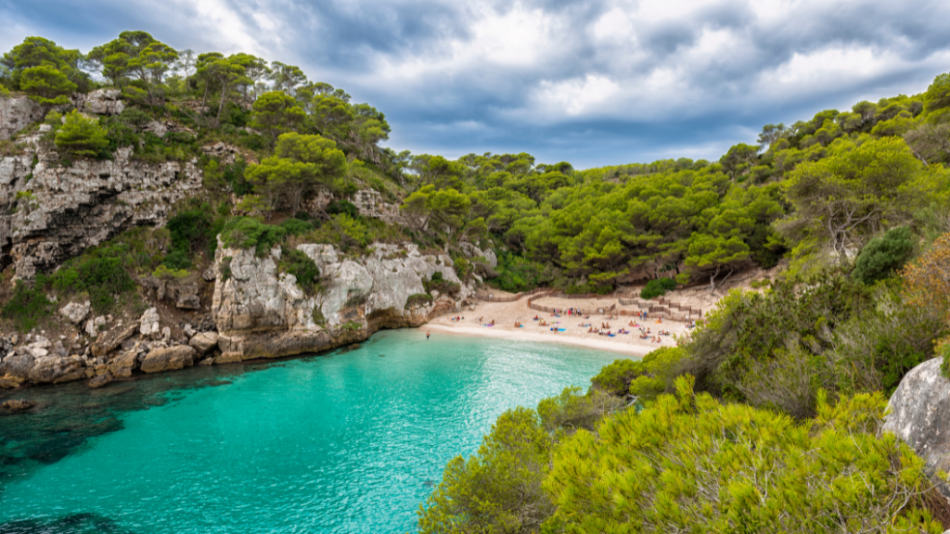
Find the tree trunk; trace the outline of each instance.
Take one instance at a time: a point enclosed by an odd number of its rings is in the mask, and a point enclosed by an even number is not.
[[[714,294],[716,287],[715,282],[715,278],[720,274],[721,270],[721,266],[717,266],[716,270],[715,271],[710,277],[710,294]]]
[[[206,87],[203,98],[201,107],[199,111],[199,113],[203,113],[204,112],[204,108],[206,104],[209,86],[209,85],[206,81]]]
[[[225,103],[228,87],[227,83],[223,86],[221,98],[219,105],[219,109],[216,117],[215,126],[216,128],[220,126],[220,115],[223,109],[224,101]]]

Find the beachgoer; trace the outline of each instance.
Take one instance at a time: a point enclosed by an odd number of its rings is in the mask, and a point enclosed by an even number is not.
[[[428,340],[430,336],[430,332],[428,331],[427,330],[426,335],[427,340]]]

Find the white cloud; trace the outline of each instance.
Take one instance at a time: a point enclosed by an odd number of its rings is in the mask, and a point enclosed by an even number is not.
[[[581,79],[573,79],[556,82],[542,80],[535,97],[539,103],[550,111],[561,112],[565,115],[575,117],[596,110],[602,111],[603,105],[620,92],[620,86],[608,78],[603,76],[589,74]]]

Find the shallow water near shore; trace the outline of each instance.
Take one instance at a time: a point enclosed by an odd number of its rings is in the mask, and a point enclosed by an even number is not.
[[[531,406],[573,384],[585,388],[601,367],[617,358],[616,354],[566,346],[434,334],[430,342],[418,331],[389,331],[376,334],[356,350],[267,363],[191,369],[89,391],[83,384],[27,390],[14,396],[41,402],[35,413],[0,416],[0,534],[113,532],[118,533],[261,533],[265,532],[400,533],[416,531],[416,510],[440,479],[443,467],[454,455],[473,453],[499,414],[515,405]]]

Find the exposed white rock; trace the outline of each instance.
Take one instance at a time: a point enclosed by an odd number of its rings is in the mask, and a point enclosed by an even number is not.
[[[293,275],[276,272],[280,249],[275,249],[265,258],[257,258],[252,250],[228,249],[219,243],[215,265],[217,276],[212,307],[212,312],[221,336],[218,343],[223,353],[246,353],[254,343],[247,343],[247,339],[274,334],[282,337],[266,347],[268,351],[315,350],[333,343],[341,334],[336,330],[340,325],[356,323],[364,338],[371,321],[382,321],[391,326],[419,325],[435,309],[457,309],[460,303],[474,293],[458,279],[449,259],[421,255],[415,245],[397,245],[374,243],[372,254],[355,259],[342,257],[332,245],[302,244],[296,247],[313,260],[321,272],[321,291],[312,297],[304,294]],[[435,271],[442,271],[444,280],[459,284],[459,294],[452,299],[443,298],[432,304],[410,310],[405,309],[408,296],[426,292],[422,280],[431,278]],[[221,272],[225,257],[230,257],[230,276],[225,279]]]
[[[164,223],[173,205],[179,200],[193,195],[201,186],[201,175],[194,163],[171,162],[152,164],[130,160],[131,148],[120,148],[111,160],[78,159],[69,167],[58,166],[58,156],[32,136],[23,140],[29,145],[27,154],[0,159],[0,214],[0,252],[13,264],[18,278],[32,278],[36,268],[49,269],[131,226],[145,224],[158,226]],[[33,165],[33,156],[38,156],[38,164]]]
[[[113,115],[120,114],[125,109],[125,105],[119,98],[121,95],[121,91],[117,89],[99,89],[89,93],[83,98],[77,99],[77,108],[81,109],[85,112],[100,115]]]
[[[933,475],[941,471],[950,471],[950,406],[950,381],[941,372],[941,358],[934,358],[919,365],[905,375],[889,401],[888,412],[882,430],[894,433],[914,449],[925,460],[928,473]],[[950,502],[950,485],[944,480],[937,483],[937,490]]]
[[[139,325],[140,323],[139,333],[145,338],[157,339],[161,336],[160,317],[156,308],[152,307],[145,311],[140,319]]]
[[[90,337],[95,338],[98,336],[101,327],[106,324],[106,318],[103,316],[99,316],[94,318],[90,318],[85,325],[85,331]]]
[[[42,106],[24,96],[18,97],[0,97],[0,140],[8,139],[21,130],[33,123],[42,119],[44,115]]]
[[[80,324],[86,317],[90,310],[90,301],[86,301],[83,303],[77,303],[73,302],[69,303],[60,310],[61,315],[74,324]]]

